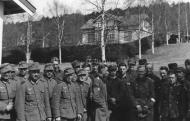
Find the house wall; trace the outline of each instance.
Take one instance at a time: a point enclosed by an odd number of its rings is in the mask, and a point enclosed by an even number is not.
[[[116,21],[109,21],[106,23],[107,29],[107,33],[105,34],[106,42],[107,44],[120,43],[120,44],[125,43],[131,42],[139,39],[138,28],[140,27],[137,25],[129,26],[127,29],[119,30],[117,26],[116,25],[118,24],[114,22]],[[84,31],[82,37],[82,43],[85,44],[96,44],[100,43],[101,39],[101,31],[100,26],[101,28],[101,22],[99,21],[98,20],[95,24],[95,30],[92,30]],[[144,20],[141,24],[141,29],[145,30],[140,33],[140,37],[143,38],[151,35],[151,27],[149,23],[145,21]],[[148,32],[150,33],[147,33]]]

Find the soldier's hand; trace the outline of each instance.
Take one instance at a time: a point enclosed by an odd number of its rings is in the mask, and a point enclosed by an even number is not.
[[[137,107],[136,105],[137,111],[141,112],[142,110],[142,109],[141,105],[137,105]]]
[[[77,116],[78,121],[81,121],[82,117],[81,113],[80,115],[79,113]]]
[[[110,98],[110,102],[113,104],[116,104],[116,99],[114,98]]]
[[[52,118],[47,118],[47,121],[52,121]]]
[[[61,121],[61,117],[57,117],[56,119],[55,117],[55,121]]]
[[[13,103],[11,102],[6,106],[6,110],[9,111],[13,109]]]

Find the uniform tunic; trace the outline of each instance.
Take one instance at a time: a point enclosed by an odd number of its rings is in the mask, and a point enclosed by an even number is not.
[[[43,121],[47,119],[45,118],[51,117],[51,111],[50,107],[49,98],[48,89],[46,84],[40,80],[34,82],[30,80],[29,80],[25,82],[22,82],[18,89],[16,93],[16,101],[15,101],[17,116],[17,120],[20,121]]]
[[[107,93],[106,84],[104,83],[103,82],[100,78],[101,77],[95,76],[91,76],[92,78],[92,83],[90,89],[90,105],[89,107],[90,111],[89,109],[90,115],[89,113],[90,117],[89,120],[92,121],[107,121],[108,114],[107,103]]]
[[[89,99],[89,91],[90,85],[85,82],[81,82],[77,81],[76,85],[78,89],[76,90],[79,90],[79,100],[83,110],[83,121],[86,121],[87,119],[87,112],[88,108],[87,110],[88,106],[87,106]]]
[[[16,83],[14,81],[10,81],[4,82],[6,81],[0,81],[0,119],[11,119],[11,111],[7,111],[5,110],[7,105],[10,103],[13,103],[14,104],[15,95],[16,91]]]
[[[67,119],[75,119],[77,116],[77,114],[82,114],[82,110],[80,104],[77,90],[76,86],[73,82],[69,82],[69,83],[63,81],[63,82],[56,85],[53,91],[52,103],[53,111],[53,116],[56,117],[54,118],[59,117]]]

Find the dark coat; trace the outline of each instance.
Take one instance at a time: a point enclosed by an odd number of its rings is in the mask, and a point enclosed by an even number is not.
[[[22,82],[20,86],[17,88],[16,95],[15,106],[17,114],[17,120],[20,121],[39,121],[46,120],[46,118],[51,117],[51,112],[49,100],[48,88],[46,84],[40,80],[39,80],[36,82],[35,82],[28,80],[29,81]]]
[[[122,90],[122,81],[118,78],[117,77],[114,79],[113,79],[109,77],[107,79],[107,87],[108,103],[108,108],[113,111],[116,111],[117,109],[117,113],[119,109],[120,111],[121,105],[121,98],[123,93]],[[117,101],[116,102],[112,102],[111,99],[112,98],[113,98]]]
[[[134,94],[135,101],[135,105],[140,105],[143,109],[143,111],[141,112],[137,112],[136,115],[139,115],[139,113],[144,113],[144,111],[147,116],[147,117],[143,119],[145,120],[149,120],[149,121],[153,120],[152,117],[153,119],[152,113],[153,115],[153,107],[154,101],[153,103],[152,99],[155,99],[154,87],[153,82],[150,78],[145,77],[143,78],[139,78],[137,77],[134,82],[133,92]],[[137,120],[139,120],[140,117],[137,116]],[[148,108],[145,108],[146,107]]]
[[[187,87],[187,83],[180,84],[182,83],[177,82],[174,84],[172,84],[168,81],[166,81],[166,82],[162,84],[161,91],[161,97],[160,95],[161,105],[160,109],[161,115],[162,117],[177,118],[182,118],[186,115],[187,105],[187,89],[185,89],[190,87]]]

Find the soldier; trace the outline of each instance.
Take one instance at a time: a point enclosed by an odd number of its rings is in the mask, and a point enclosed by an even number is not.
[[[136,78],[137,74],[135,69],[136,63],[137,62],[133,59],[130,59],[128,62],[129,69],[128,67],[127,73],[130,79],[132,79]]]
[[[182,67],[178,67],[176,71],[177,79],[177,83],[178,81],[179,86],[178,86],[180,94],[178,98],[179,100],[178,99],[179,103],[178,101],[179,109],[179,121],[183,121],[185,118],[187,113],[188,107],[188,95],[190,88],[190,83],[185,77],[185,69]]]
[[[40,72],[39,63],[33,63],[29,69],[29,77],[27,81],[21,82],[21,85],[17,88],[16,95],[15,106],[16,104],[17,120],[20,121],[44,121],[46,120],[51,121],[51,112],[49,100],[48,88],[46,84],[39,78],[40,76]]]
[[[51,63],[53,63],[54,70],[54,74],[55,78],[59,75],[63,73],[62,72],[59,65],[59,59],[57,57],[53,57],[51,60]]]
[[[122,85],[123,95],[121,99],[121,104],[122,102],[121,107],[122,109],[121,110],[122,116],[121,116],[123,120],[132,121],[134,120],[134,113],[133,106],[134,98],[132,90],[132,86],[134,82],[134,78],[133,81],[131,77],[130,79],[129,76],[127,72],[127,68],[128,68],[126,64],[124,63],[120,63],[118,67],[119,68],[118,71],[118,78],[122,81]]]
[[[120,121],[122,117],[121,116],[122,111],[120,110],[121,108],[121,104],[122,88],[122,83],[120,79],[116,76],[117,71],[117,67],[116,65],[112,65],[108,67],[109,74],[107,80],[107,85],[108,101],[108,109],[111,110],[110,119],[110,121]]]
[[[161,91],[160,99],[161,103],[160,111],[161,113],[161,121],[181,121],[179,120],[180,116],[179,106],[180,89],[180,85],[178,81],[177,83],[177,79],[175,74],[174,71],[169,71],[168,74],[168,81],[166,81],[162,84]]]
[[[89,77],[90,75],[91,69],[91,65],[90,64],[86,64],[86,62],[83,66],[84,71],[86,71],[87,77],[88,79],[85,80],[87,84],[88,83],[90,86],[92,81],[91,78]]]
[[[99,64],[95,62],[93,62],[92,65],[92,70],[90,74],[92,75],[90,76],[96,76],[98,74],[98,70]]]
[[[89,109],[90,114],[89,115],[89,119],[87,120],[94,121],[107,121],[108,114],[107,103],[107,92],[106,85],[101,79],[99,76],[98,71],[97,73],[98,67],[98,65],[96,64],[93,65],[96,66],[91,73],[92,82],[90,88],[90,98],[89,107],[90,111]]]
[[[51,110],[52,108],[52,103],[51,105],[52,101],[53,90],[54,88],[57,83],[54,78],[54,69],[52,63],[48,63],[50,64],[46,64],[44,68],[44,80],[43,80],[45,84],[46,82],[47,87],[48,85],[48,90],[50,102]]]
[[[18,74],[15,78],[15,79],[17,82],[19,84],[24,81],[28,80],[28,65],[25,61],[21,61],[18,65],[18,69],[19,73]]]
[[[83,64],[82,68],[86,71],[88,75],[90,74],[91,70],[91,65],[87,63],[86,63],[84,64]]]
[[[78,72],[82,67],[81,61],[80,63],[78,60],[76,60],[72,62],[72,66],[76,74],[78,73]]]
[[[73,77],[74,73],[74,70],[71,68],[66,68],[64,71],[64,77],[62,83],[57,84],[54,88],[53,93],[52,103],[53,111],[53,115],[56,121],[75,121],[76,119],[81,120],[83,111],[81,108],[82,107],[80,104],[79,98],[78,91],[76,87],[75,83],[72,82]]]
[[[87,104],[89,100],[89,91],[90,85],[87,83],[86,82],[87,78],[88,80],[87,72],[83,69],[82,69],[78,71],[78,77],[76,85],[78,89],[76,90],[79,90],[79,99],[81,106],[82,104],[83,113],[82,117],[82,121],[87,121],[87,111],[88,109]]]
[[[165,81],[163,80],[166,80],[168,77],[168,67],[164,66],[161,66],[160,69],[160,71],[161,83]]]
[[[5,65],[7,66],[1,67],[1,73],[0,90],[0,120],[3,121],[10,121],[12,117],[14,114],[13,115],[14,106],[14,102],[16,90],[16,85],[15,81],[9,80],[12,69],[10,65]]]
[[[109,73],[108,74],[108,69],[107,65],[103,64],[101,64],[98,66],[98,70],[99,76],[104,83],[107,83],[106,80],[107,82],[107,78]]]
[[[155,97],[156,101],[154,105],[154,121],[159,121],[159,103],[160,89],[160,78],[153,73],[153,65],[151,63],[147,63],[146,66],[146,76],[151,79],[153,80],[154,85]]]
[[[137,110],[136,116],[136,120],[139,121],[152,121],[153,119],[153,104],[155,103],[154,88],[153,81],[149,78],[147,78],[145,74],[146,74],[145,66],[143,65],[142,65],[137,68],[137,74],[138,74],[134,82],[133,92],[134,92],[135,103],[134,103]]]

